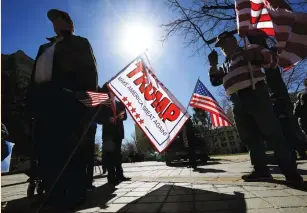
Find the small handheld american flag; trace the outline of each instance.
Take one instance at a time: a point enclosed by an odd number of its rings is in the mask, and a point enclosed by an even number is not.
[[[85,91],[78,91],[77,93],[76,91],[76,96],[77,100],[84,104],[87,107],[95,107],[99,105],[100,104],[108,104],[109,102],[109,97],[107,93],[101,93]]]
[[[198,80],[189,105],[192,107],[198,108],[209,112],[212,122],[213,126],[216,127],[230,126],[232,125],[226,114],[212,95],[200,80]]]

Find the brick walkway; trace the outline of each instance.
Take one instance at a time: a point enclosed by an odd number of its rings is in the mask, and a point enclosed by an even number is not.
[[[106,183],[106,178],[97,173],[94,184],[97,188],[93,192],[89,193],[88,203],[76,212],[81,213],[112,212],[186,212],[197,212],[222,213],[226,212],[247,213],[267,213],[290,212],[300,213],[307,212],[307,192],[298,190],[291,189],[278,183],[283,179],[275,165],[271,166],[272,172],[275,179],[277,179],[276,183],[245,183],[240,180],[240,176],[251,169],[246,157],[235,158],[210,161],[208,165],[200,166],[199,170],[195,172],[181,165],[174,165],[174,167],[167,167],[164,163],[154,162],[147,162],[131,164],[124,164],[125,176],[133,177],[131,181],[122,183],[114,189],[110,188]],[[29,200],[25,199],[27,183],[25,185],[26,176],[20,175],[2,176],[2,212],[35,212],[35,210],[29,208]],[[307,181],[307,161],[301,161],[299,165],[300,171],[304,176]],[[58,212],[51,210],[47,212]]]

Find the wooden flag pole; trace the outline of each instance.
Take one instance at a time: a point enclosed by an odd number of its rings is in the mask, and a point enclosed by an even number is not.
[[[253,73],[251,63],[248,59],[248,68],[250,75],[250,80],[252,85],[252,89],[255,90],[255,85]],[[244,42],[245,50],[247,50],[247,39],[248,38],[244,37]]]

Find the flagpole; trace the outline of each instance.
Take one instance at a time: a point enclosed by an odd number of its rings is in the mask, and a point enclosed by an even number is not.
[[[187,112],[190,106],[190,103],[193,97],[193,95],[195,91],[196,87],[200,77],[198,77],[198,78],[193,91],[190,99],[188,103],[188,105],[186,109]]]

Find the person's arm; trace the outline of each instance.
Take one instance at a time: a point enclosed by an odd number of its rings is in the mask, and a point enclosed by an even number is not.
[[[35,59],[32,69],[30,81],[28,86],[27,89],[25,97],[25,114],[29,116],[30,117],[32,117],[31,103],[33,102],[33,92],[34,88],[35,80],[36,65],[38,57],[40,56],[43,50],[43,45],[40,46]]]
[[[247,50],[244,50],[242,55],[246,60],[250,61],[252,65],[256,65],[261,66],[266,69],[269,68],[276,68],[278,65],[279,59],[276,52],[270,50],[259,45],[255,44],[252,44],[248,46]]]
[[[209,73],[210,81],[213,86],[221,86],[219,85],[223,84],[223,78],[225,75],[225,73],[222,67],[219,67],[217,66],[218,62],[218,56],[216,51],[214,49],[208,56],[208,58],[210,65]]]
[[[81,75],[79,75],[79,79],[78,79],[83,88],[88,91],[98,91],[98,81],[97,68],[96,61],[91,45],[87,39],[83,38],[82,39],[82,49],[83,47],[82,55],[80,55],[80,60],[82,60],[82,66],[81,66],[79,71]]]

